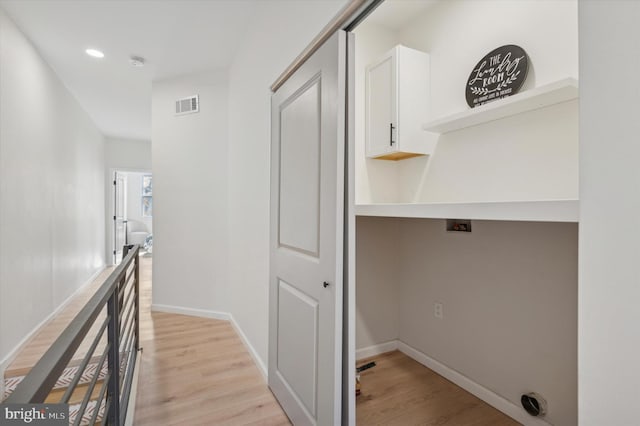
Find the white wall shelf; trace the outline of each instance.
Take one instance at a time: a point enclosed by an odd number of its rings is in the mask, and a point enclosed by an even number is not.
[[[547,222],[579,222],[579,200],[542,200],[538,201],[479,202],[463,203],[429,203],[389,204],[356,204],[355,211],[357,216],[401,217],[414,218],[428,218],[445,219],[449,218],[483,220],[526,221]]]
[[[525,91],[515,95],[502,99],[446,117],[429,122],[423,125],[423,130],[441,134],[454,131],[500,119],[575,99],[579,98],[578,81],[573,78],[566,78],[549,84]]]

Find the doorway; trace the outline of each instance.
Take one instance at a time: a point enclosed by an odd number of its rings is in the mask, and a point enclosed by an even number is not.
[[[546,200],[567,199],[578,205],[578,173],[577,2],[512,2],[466,1],[384,2],[354,29],[353,144],[354,157],[349,164],[354,175],[355,251],[354,305],[356,366],[360,371],[356,411],[357,424],[408,424],[443,418],[456,425],[535,424],[522,402],[532,394],[548,408],[537,412],[552,424],[577,425],[577,328],[578,214],[566,218],[552,205],[549,216],[535,217],[535,208]],[[525,50],[533,66],[518,93],[480,105],[465,94],[484,56],[512,43]],[[494,120],[484,114],[536,98],[535,109],[520,108]],[[542,321],[550,325],[533,341],[524,330]],[[542,92],[559,90],[569,95],[549,102],[539,102]],[[526,199],[525,217],[515,214],[509,209]],[[559,59],[550,54],[561,45],[566,55]],[[479,211],[487,205],[497,208],[488,215]],[[502,55],[520,59],[515,50]],[[491,26],[477,26],[476,22],[491,22]],[[554,15],[553,24],[545,17]]]
[[[151,257],[153,250],[153,180],[151,172],[145,171],[132,171],[114,170],[113,175],[112,202],[112,220],[111,233],[113,264],[119,264],[122,259],[124,245],[136,244],[140,246],[140,256]]]
[[[577,213],[564,216],[559,199],[577,207],[577,15],[577,2],[504,4],[466,1],[383,2],[373,0],[365,2],[351,1],[352,11],[366,3],[366,12],[346,24],[339,19],[327,28],[347,29],[346,116],[339,113],[337,122],[346,121],[346,177],[343,233],[344,242],[344,288],[342,309],[344,326],[336,335],[343,337],[342,353],[336,350],[334,360],[343,361],[343,387],[333,386],[334,401],[341,397],[343,424],[356,424],[356,407],[360,423],[405,424],[441,416],[432,402],[442,389],[424,391],[425,382],[455,383],[450,392],[455,404],[440,404],[442,417],[458,411],[478,425],[477,416],[460,407],[477,406],[483,424],[533,422],[521,405],[521,396],[544,395],[554,410],[543,414],[552,423],[577,424],[576,334],[577,324]],[[501,43],[506,45],[515,39],[528,47],[535,70],[518,96],[483,107],[464,99],[467,78],[479,59]],[[303,221],[279,217],[283,210],[272,201],[270,362],[278,367],[280,346],[281,300],[278,257],[286,248],[277,232]],[[287,147],[279,114],[291,105],[284,101],[285,84],[296,85],[297,71],[309,65],[322,47],[312,46],[273,85],[274,148]],[[290,159],[273,149],[272,200],[279,201],[282,187],[298,185],[302,180],[278,172],[279,160],[301,165],[303,155]],[[566,94],[498,118],[486,113],[549,92]],[[484,15],[489,22],[496,14],[503,18],[468,38],[469,18]],[[548,332],[534,341],[522,339],[529,323],[549,323]],[[313,312],[301,308],[286,318],[286,324],[299,324]],[[356,397],[356,369],[374,362],[377,368],[362,369],[359,401]],[[558,31],[537,32],[553,13]],[[560,42],[570,54],[560,60],[549,54]],[[393,395],[391,387],[417,377],[415,384]],[[550,215],[536,216],[535,209],[550,199]],[[524,200],[529,204],[522,215],[512,209]],[[295,271],[310,277],[311,268],[300,267]],[[284,395],[303,405],[305,400],[297,395]],[[316,394],[308,393],[312,410]],[[298,94],[309,92],[302,83]],[[540,270],[551,271],[541,279]],[[288,386],[296,392],[304,386]],[[295,411],[282,404],[289,415]],[[451,422],[465,424],[459,417]],[[340,16],[351,14],[347,7]]]

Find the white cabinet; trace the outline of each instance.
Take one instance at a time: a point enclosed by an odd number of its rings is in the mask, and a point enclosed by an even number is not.
[[[366,68],[366,156],[370,158],[397,160],[431,154],[435,143],[432,136],[422,130],[422,124],[428,116],[429,82],[429,54],[398,45]]]

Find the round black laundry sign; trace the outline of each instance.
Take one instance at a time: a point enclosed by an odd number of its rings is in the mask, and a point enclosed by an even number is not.
[[[512,95],[517,93],[526,79],[528,68],[528,58],[526,52],[520,47],[516,45],[504,45],[492,51],[482,58],[474,68],[469,77],[466,87],[466,98],[468,105],[472,108],[492,101]]]

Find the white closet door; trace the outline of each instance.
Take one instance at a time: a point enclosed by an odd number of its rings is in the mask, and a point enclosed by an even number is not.
[[[343,251],[345,110],[346,34],[341,30],[333,36],[282,85],[272,97],[271,222],[270,273],[269,376],[269,385],[287,414],[295,425],[336,425],[341,423]]]

